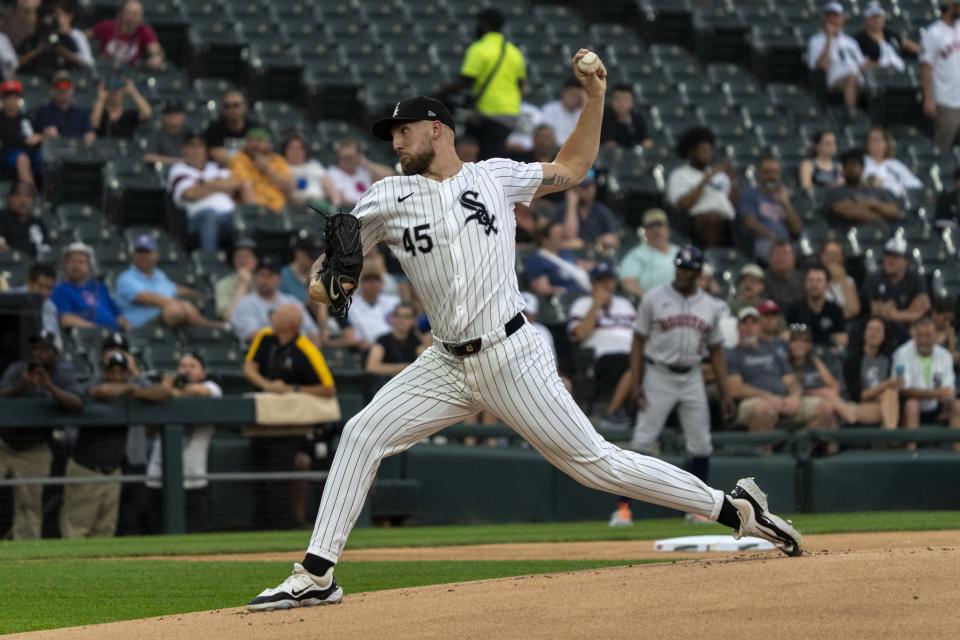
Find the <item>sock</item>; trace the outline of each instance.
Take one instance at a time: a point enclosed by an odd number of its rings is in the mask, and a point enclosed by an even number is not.
[[[335,563],[314,554],[307,553],[304,558],[302,565],[308,572],[316,576],[323,576]]]
[[[729,497],[725,496],[717,522],[724,525],[737,530],[741,527],[741,522],[738,510],[734,506],[730,501]]]
[[[698,456],[696,457],[692,457],[688,460],[686,470],[693,475],[705,483],[708,482],[710,458],[705,456]]]

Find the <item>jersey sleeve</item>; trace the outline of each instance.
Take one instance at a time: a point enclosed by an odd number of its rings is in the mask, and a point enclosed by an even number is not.
[[[543,167],[539,162],[525,163],[507,159],[499,158],[481,162],[488,167],[491,174],[502,186],[508,205],[516,204],[529,205],[533,197],[543,180]]]
[[[636,320],[634,324],[634,332],[645,337],[649,337],[653,324],[653,296],[648,293],[643,298],[639,307]]]
[[[362,195],[351,213],[360,220],[361,232],[361,241],[364,255],[368,254],[375,246],[386,239],[385,228],[379,200],[383,195],[382,185],[387,179],[376,183]]]

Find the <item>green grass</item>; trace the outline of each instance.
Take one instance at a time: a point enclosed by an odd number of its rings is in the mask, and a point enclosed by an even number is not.
[[[0,568],[0,634],[89,624],[239,606],[244,604],[264,588],[277,585],[290,570],[289,564],[273,562],[182,562],[159,560],[77,560],[67,563],[5,562]],[[436,561],[348,563],[337,569],[338,579],[348,593],[478,580],[503,577],[645,563],[650,561],[611,560],[605,561],[572,561]]]
[[[692,529],[679,518],[639,521],[635,527],[611,529],[605,523],[589,522],[393,528],[385,529],[356,529],[350,537],[349,549],[507,543],[618,540],[646,540],[700,533],[726,532],[726,528],[716,525]],[[196,555],[226,553],[249,553],[273,551],[303,551],[308,541],[309,531],[285,531],[277,532],[200,534],[176,536],[130,537],[106,539],[0,542],[0,560],[112,557],[156,555]],[[887,512],[824,514],[799,514],[790,517],[805,534],[874,531],[927,530],[960,529],[960,511],[930,511],[926,512]]]

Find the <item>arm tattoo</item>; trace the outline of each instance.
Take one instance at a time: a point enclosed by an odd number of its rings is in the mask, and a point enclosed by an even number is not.
[[[541,184],[547,186],[555,186],[560,187],[564,189],[570,186],[571,182],[569,178],[557,174],[543,179]]]

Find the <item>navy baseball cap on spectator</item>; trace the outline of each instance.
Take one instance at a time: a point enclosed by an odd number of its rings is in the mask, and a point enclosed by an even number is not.
[[[256,270],[266,269],[277,274],[281,273],[282,267],[278,261],[273,256],[264,256],[258,263]]]
[[[674,260],[674,266],[694,271],[701,271],[704,261],[703,255],[700,249],[693,245],[687,245],[678,252]]]
[[[125,335],[120,332],[112,332],[103,340],[101,348],[101,353],[111,349],[117,348],[125,351],[129,351],[129,343]]]
[[[598,262],[590,272],[590,276],[591,280],[599,280],[605,278],[616,278],[616,272],[610,264],[606,262]]]
[[[397,124],[414,122],[426,120],[436,120],[447,126],[455,133],[455,124],[453,116],[444,104],[438,100],[424,96],[417,96],[412,98],[398,102],[391,117],[379,120],[373,125],[372,130],[373,135],[381,140],[392,141],[392,128]]]
[[[135,239],[134,246],[134,251],[147,251],[154,252],[158,250],[157,240],[151,234],[141,234]]]

